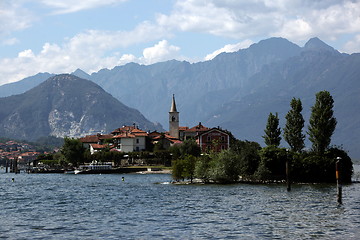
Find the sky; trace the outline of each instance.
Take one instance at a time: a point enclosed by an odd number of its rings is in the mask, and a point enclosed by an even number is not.
[[[232,52],[248,47],[252,44],[271,37],[283,37],[302,47],[311,37],[317,37],[341,52],[352,54],[360,51],[360,0],[78,0],[0,0],[0,85],[17,81],[40,72],[59,73],[70,73],[79,68],[90,74],[104,68],[110,69],[131,62],[148,65],[173,59],[184,61],[195,62],[210,60],[222,52]]]

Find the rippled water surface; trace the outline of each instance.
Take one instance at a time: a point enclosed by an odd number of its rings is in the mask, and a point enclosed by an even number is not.
[[[286,185],[249,185],[245,184],[223,185],[187,185],[155,184],[170,182],[171,175],[139,175],[135,174],[121,175],[79,175],[57,174],[9,174],[0,173],[0,239],[360,239],[360,183],[343,187],[343,206],[338,206],[336,202],[336,185],[293,185],[291,192],[286,192]],[[125,181],[120,180],[124,175]],[[10,180],[14,177],[15,181]]]

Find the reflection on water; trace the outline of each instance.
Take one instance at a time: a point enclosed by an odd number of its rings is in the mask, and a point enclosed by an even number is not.
[[[187,185],[153,184],[159,182],[170,182],[170,175],[114,175],[18,174],[0,174],[0,199],[2,206],[0,213],[0,238],[21,239],[320,239],[355,239],[360,232],[360,183],[343,187],[343,206],[338,206],[336,202],[336,185],[292,185],[292,192],[286,192],[286,185],[249,185],[245,184],[223,185]],[[121,176],[125,176],[125,182],[121,181]],[[15,182],[10,180],[15,176]]]

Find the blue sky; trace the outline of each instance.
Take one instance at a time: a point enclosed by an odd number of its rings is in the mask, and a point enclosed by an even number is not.
[[[349,53],[360,52],[360,0],[340,0],[83,0],[79,1],[67,0],[0,0],[0,84],[17,81],[40,72],[61,73],[72,72],[78,68],[90,73],[106,68],[111,68],[131,62],[149,64],[174,59],[197,62],[211,59],[219,53],[235,51],[270,37],[284,37],[302,47],[310,37],[318,37],[339,51]]]

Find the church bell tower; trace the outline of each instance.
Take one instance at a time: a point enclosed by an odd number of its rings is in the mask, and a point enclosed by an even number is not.
[[[173,95],[171,107],[169,114],[169,132],[170,136],[174,137],[178,139],[179,137],[179,111],[178,113],[176,106],[174,93]]]

